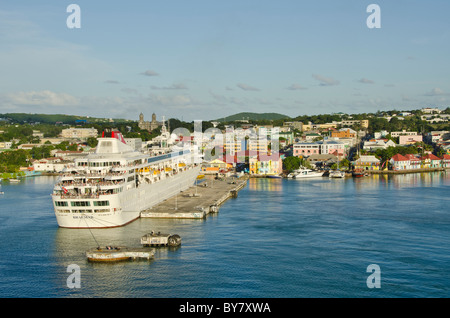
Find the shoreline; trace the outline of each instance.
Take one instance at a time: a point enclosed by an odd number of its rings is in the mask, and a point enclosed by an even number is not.
[[[422,168],[420,169],[416,169],[396,170],[368,170],[364,171],[365,173],[372,174],[404,174],[417,173],[436,172],[445,172],[450,169],[448,168]]]

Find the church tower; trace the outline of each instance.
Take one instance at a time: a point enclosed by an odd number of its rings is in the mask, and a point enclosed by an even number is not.
[[[144,117],[143,113],[140,113],[139,118],[138,127],[141,129],[147,129],[144,119]]]

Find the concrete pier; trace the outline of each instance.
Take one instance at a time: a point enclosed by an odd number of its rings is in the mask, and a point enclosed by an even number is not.
[[[199,219],[204,218],[210,213],[217,213],[221,205],[228,199],[232,197],[237,197],[239,190],[246,186],[248,178],[246,175],[239,178],[231,177],[226,177],[219,179],[215,179],[206,177],[203,181],[182,192],[175,196],[170,198],[151,208],[141,212],[141,218],[180,218]]]
[[[369,174],[408,174],[415,173],[434,172],[445,171],[445,169],[443,168],[422,168],[418,169],[414,169],[396,170],[371,170],[363,171]]]

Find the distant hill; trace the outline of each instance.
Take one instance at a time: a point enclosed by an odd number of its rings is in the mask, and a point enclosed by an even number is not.
[[[97,118],[84,116],[80,116],[59,114],[38,114],[16,113],[7,113],[5,114],[0,114],[0,118],[7,120],[9,120],[14,123],[21,123],[19,124],[28,123],[34,123],[38,122],[44,124],[54,124],[58,122],[64,124],[89,123],[106,123],[111,121],[106,118]],[[127,121],[122,119],[114,119],[113,122],[118,123]]]
[[[242,112],[234,115],[228,116],[224,118],[219,118],[215,120],[221,122],[225,121],[227,122],[239,120],[273,120],[286,119],[290,119],[290,117],[289,116],[277,113],[260,113],[246,112]]]

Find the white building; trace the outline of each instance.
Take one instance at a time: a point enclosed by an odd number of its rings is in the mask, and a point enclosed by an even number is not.
[[[58,173],[62,171],[70,162],[69,161],[65,161],[58,157],[53,157],[55,158],[47,158],[39,160],[34,160],[33,165],[34,171],[47,172],[54,172]]]
[[[12,141],[2,141],[4,142],[0,142],[0,149],[10,149],[12,145]]]
[[[389,134],[389,132],[385,130],[381,130],[383,131],[375,132],[374,133],[374,137],[375,139],[379,139],[385,137]]]
[[[437,108],[433,108],[427,107],[428,108],[423,108],[420,110],[424,113],[429,114],[437,113],[437,114],[441,113],[441,110]]]
[[[417,135],[417,132],[413,132],[404,130],[401,131],[391,132],[391,136],[393,137],[406,136],[412,136]]]
[[[363,145],[363,149],[365,150],[372,151],[379,149],[385,149],[389,147],[394,147],[398,146],[391,140],[388,140],[386,141],[382,139],[376,139],[378,140],[373,140],[365,141]]]
[[[143,143],[141,138],[124,138],[125,141],[127,145],[128,145],[134,149],[138,151],[140,151],[142,148]]]
[[[90,137],[97,137],[98,133],[97,129],[93,128],[70,128],[66,129],[62,129],[61,136],[64,138],[85,139],[89,138]]]

